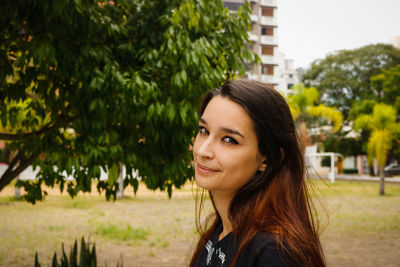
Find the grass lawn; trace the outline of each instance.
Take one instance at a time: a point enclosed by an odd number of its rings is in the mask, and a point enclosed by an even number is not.
[[[20,201],[14,201],[12,197],[14,189],[11,185],[0,193],[0,266],[33,266],[35,252],[38,252],[40,262],[45,265],[50,264],[55,249],[60,256],[61,242],[65,244],[68,252],[75,239],[80,239],[82,235],[96,243],[98,262],[101,266],[107,265],[113,267],[122,256],[124,266],[184,266],[192,248],[195,237],[194,226],[194,202],[191,184],[182,189],[174,191],[172,199],[169,200],[166,193],[150,192],[142,186],[135,198],[129,189],[125,193],[128,197],[121,200],[107,202],[104,197],[94,193],[80,195],[72,200],[67,194],[61,194],[56,190],[50,190],[45,201],[34,205]],[[321,237],[327,260],[328,266],[400,266],[400,184],[386,184],[387,196],[378,196],[378,183],[338,181],[333,185],[328,185],[320,181],[315,181],[316,190],[323,208],[319,207],[322,224],[327,226]]]

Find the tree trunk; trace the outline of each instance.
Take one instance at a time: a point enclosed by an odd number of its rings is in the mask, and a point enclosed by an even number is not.
[[[367,167],[369,167],[369,176],[375,176],[374,169],[374,168],[373,164],[371,164]]]
[[[15,198],[16,200],[20,200],[21,198],[21,191],[20,193],[21,189],[20,191],[21,188],[17,186],[15,186]],[[18,181],[19,177],[19,175],[14,179],[17,181]]]
[[[124,182],[123,169],[123,165],[124,164],[120,163],[119,168],[118,186],[117,198],[123,198],[124,196]]]
[[[303,155],[305,155],[307,143],[307,137],[308,139],[307,132],[307,125],[303,120],[300,124],[299,129],[299,136],[300,146],[302,150]]]
[[[0,193],[4,187],[5,187],[29,166],[30,166],[37,157],[37,154],[34,154],[29,157],[26,157],[23,152],[24,151],[19,151],[12,160],[9,165],[6,171],[4,172],[0,178]]]
[[[385,195],[385,180],[384,171],[384,167],[379,167],[380,177],[380,185],[379,194],[381,195]]]

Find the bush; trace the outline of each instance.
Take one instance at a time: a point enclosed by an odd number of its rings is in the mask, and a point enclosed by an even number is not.
[[[343,173],[346,174],[358,174],[358,169],[356,168],[345,168],[344,170],[343,168]]]
[[[326,167],[330,167],[331,165],[331,157],[329,156],[327,157],[323,157],[321,161],[321,166]]]
[[[95,245],[94,243],[91,248],[90,243],[85,243],[84,237],[82,237],[81,244],[79,259],[79,264],[78,261],[78,247],[76,239],[73,248],[72,246],[70,251],[69,260],[65,252],[64,245],[62,242],[62,255],[61,260],[62,261],[58,262],[56,252],[54,252],[52,263],[52,267],[97,267],[97,259]],[[38,258],[38,253],[36,252],[35,256],[35,260],[34,267],[41,267]],[[117,267],[123,267],[122,258],[121,260],[121,265],[118,261]]]

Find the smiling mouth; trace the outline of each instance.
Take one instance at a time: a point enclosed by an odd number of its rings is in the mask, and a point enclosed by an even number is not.
[[[199,173],[207,175],[208,174],[212,174],[218,172],[218,170],[211,169],[205,166],[198,163],[197,162],[197,167],[196,167]]]

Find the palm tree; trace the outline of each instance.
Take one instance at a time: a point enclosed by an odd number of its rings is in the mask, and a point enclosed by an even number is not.
[[[292,95],[288,96],[288,101],[291,111],[292,115],[294,119],[298,123],[299,131],[300,143],[304,153],[307,142],[307,125],[304,119],[305,116],[308,115],[325,118],[333,123],[333,131],[335,132],[339,130],[342,124],[343,120],[343,116],[341,112],[335,108],[326,106],[322,104],[318,104],[319,94],[316,88],[312,87],[307,88],[301,83],[297,83],[292,88]]]
[[[394,107],[384,104],[376,104],[373,109],[373,113],[369,115],[362,115],[356,118],[353,126],[354,130],[358,131],[361,129],[370,130],[371,134],[368,141],[367,147],[368,161],[370,165],[372,163],[372,159],[376,159],[380,176],[380,188],[379,192],[381,196],[385,194],[384,185],[385,187],[385,180],[384,169],[387,159],[388,154],[392,146],[392,143],[396,134],[400,133],[400,123],[396,123],[396,110]]]

